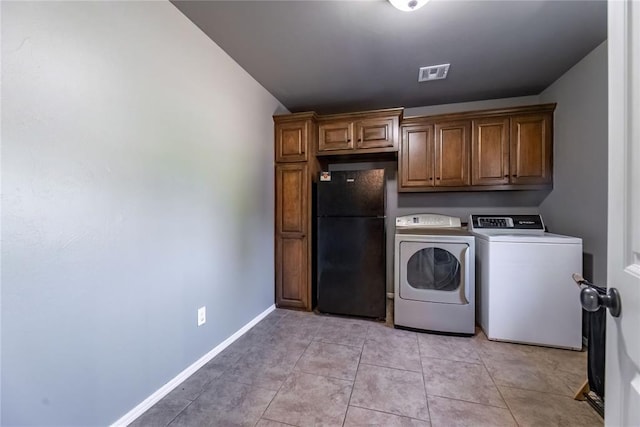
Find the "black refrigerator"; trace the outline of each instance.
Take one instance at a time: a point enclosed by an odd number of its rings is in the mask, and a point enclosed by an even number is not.
[[[384,168],[373,170],[321,172],[316,189],[316,278],[317,308],[319,312],[385,319],[386,312],[385,188]]]

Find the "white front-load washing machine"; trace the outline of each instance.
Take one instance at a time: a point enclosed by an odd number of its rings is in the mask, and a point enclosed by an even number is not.
[[[473,235],[461,227],[460,218],[434,214],[416,214],[396,218],[394,288],[394,326],[431,331],[459,334],[475,334],[475,243]]]

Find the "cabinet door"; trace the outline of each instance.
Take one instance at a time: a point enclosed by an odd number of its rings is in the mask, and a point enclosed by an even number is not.
[[[275,262],[276,278],[276,304],[280,307],[292,307],[310,309],[310,253],[308,230],[310,217],[308,200],[310,183],[307,163],[276,165],[276,258]]]
[[[509,183],[509,118],[500,117],[492,118],[473,120],[472,155],[472,185],[500,185]]]
[[[278,123],[275,126],[275,162],[297,162],[306,161],[308,157],[308,136],[310,131],[308,120],[300,120],[302,121]]]
[[[319,130],[318,151],[348,150],[353,149],[354,145],[353,140],[353,122],[349,121],[329,121],[319,124]]]
[[[306,233],[308,225],[307,216],[307,203],[309,179],[308,174],[308,166],[303,163],[295,164],[276,165],[276,233],[286,233],[300,235]]]
[[[511,184],[546,184],[552,182],[552,115],[547,113],[513,116],[511,120],[510,159]]]
[[[469,167],[470,159],[470,143],[471,125],[469,120],[449,122],[439,123],[435,124],[435,186],[466,186],[470,185]]]
[[[398,117],[392,117],[390,118],[382,118],[362,120],[356,123],[356,133],[357,137],[356,148],[361,149],[397,147],[397,141]]]
[[[406,189],[426,187],[433,187],[434,183],[433,174],[434,140],[433,131],[434,129],[432,125],[402,126],[401,155],[399,164],[400,178],[400,189]]]
[[[308,248],[307,237],[290,237],[276,236],[276,264],[275,268],[276,274],[276,305],[279,307],[290,307],[310,310],[309,302],[310,288],[308,269]]]

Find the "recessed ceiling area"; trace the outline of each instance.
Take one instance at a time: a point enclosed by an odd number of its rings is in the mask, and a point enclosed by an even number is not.
[[[341,1],[264,1],[173,1],[174,5],[292,112],[309,111],[332,113],[395,107],[414,107],[538,94],[607,38],[607,1],[466,1],[432,0],[419,10],[412,12],[401,12],[385,0]],[[423,83],[418,82],[419,67],[451,63],[446,79]]]

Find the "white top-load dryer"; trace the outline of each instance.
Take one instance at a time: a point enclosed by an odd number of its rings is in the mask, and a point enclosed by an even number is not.
[[[506,341],[572,349],[582,349],[582,318],[578,287],[572,279],[572,273],[582,273],[582,242],[580,238],[547,233],[540,215],[471,215],[468,226],[476,238],[477,321],[490,340]]]

